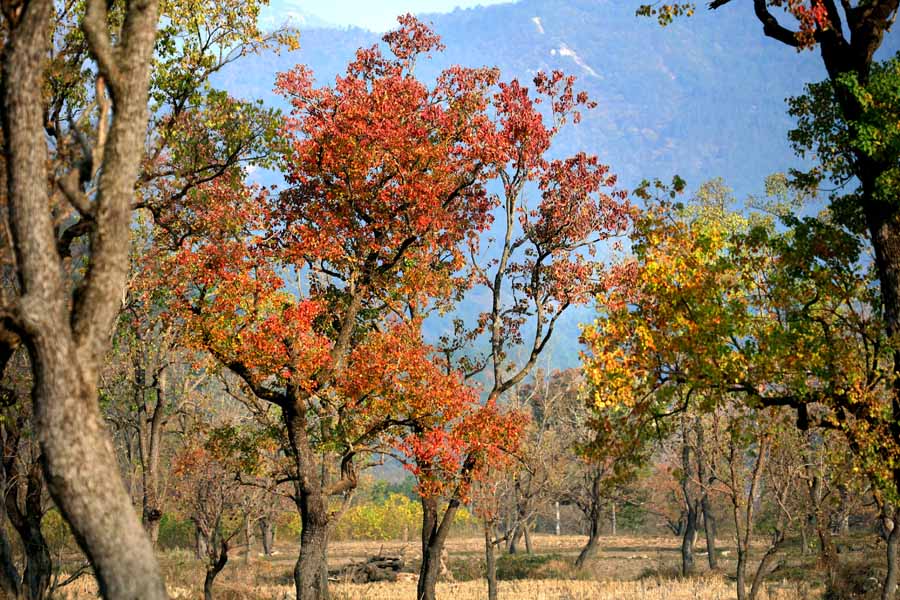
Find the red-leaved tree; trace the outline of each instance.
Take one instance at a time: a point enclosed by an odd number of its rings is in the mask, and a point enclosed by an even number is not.
[[[300,555],[294,572],[298,598],[312,599],[326,596],[325,551],[330,520],[329,498],[349,493],[356,487],[358,462],[402,425],[416,398],[427,393],[451,405],[469,394],[456,374],[432,367],[431,350],[421,342],[420,322],[399,304],[427,306],[452,296],[460,285],[456,274],[464,264],[463,242],[478,235],[489,223],[490,202],[482,186],[487,167],[495,161],[488,91],[497,78],[494,70],[453,68],[442,73],[431,87],[413,77],[414,62],[441,48],[437,37],[412,17],[403,17],[400,29],[385,36],[390,56],[375,47],[362,50],[331,87],[314,87],[310,71],[301,66],[279,76],[277,86],[294,107],[285,124],[283,166],[289,186],[281,193],[247,187],[238,177],[222,177],[185,195],[178,218],[166,220],[166,231],[159,234],[171,243],[150,259],[160,262],[160,284],[173,299],[171,317],[187,321],[190,341],[212,354],[239,377],[255,396],[280,408],[302,530]],[[335,467],[323,470],[323,459]]]

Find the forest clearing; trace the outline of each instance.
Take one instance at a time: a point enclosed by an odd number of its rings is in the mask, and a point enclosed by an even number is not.
[[[900,589],[900,36],[895,32],[900,0],[715,0],[711,1],[531,0],[0,0],[0,600],[222,600],[552,599],[897,600]]]
[[[504,565],[500,571],[499,599],[504,600],[729,600],[736,598],[732,583],[724,574],[703,572],[687,580],[680,576],[677,542],[672,537],[656,538],[641,536],[604,536],[600,541],[601,555],[588,569],[577,571],[571,565],[586,540],[584,536],[558,536],[539,534],[534,537],[535,555],[519,555],[519,565]],[[282,600],[292,597],[291,578],[293,547],[279,545],[277,555],[269,557],[254,555],[248,564],[238,548],[233,565],[219,577],[217,597],[227,600]],[[335,566],[379,554],[406,556],[410,560],[407,568],[397,582],[349,584],[336,581],[331,590],[334,600],[403,600],[416,598],[415,564],[418,560],[413,543],[385,542],[336,542],[330,548],[331,565]],[[485,597],[486,589],[478,564],[484,541],[476,538],[450,538],[447,545],[453,581],[443,581],[437,584],[437,599],[474,600]],[[183,551],[163,553],[162,564],[172,599],[202,598],[202,563]],[[811,600],[822,597],[822,584],[804,576],[804,567],[815,557],[797,557],[785,569],[786,575],[769,583],[760,600]],[[96,588],[92,581],[80,581],[59,596],[68,600],[80,600],[94,597]],[[734,567],[728,556],[734,552],[723,546],[723,573]],[[858,550],[846,558],[853,562],[863,562],[868,555]]]

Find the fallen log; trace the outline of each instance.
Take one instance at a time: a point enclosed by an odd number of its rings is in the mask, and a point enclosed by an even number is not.
[[[405,563],[402,556],[391,556],[377,555],[360,562],[351,563],[340,568],[329,571],[329,579],[340,582],[349,583],[370,583],[386,581],[395,582]]]

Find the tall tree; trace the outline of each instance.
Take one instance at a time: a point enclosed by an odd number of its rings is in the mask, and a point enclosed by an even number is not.
[[[413,395],[441,388],[421,370],[431,363],[421,342],[420,321],[410,315],[405,297],[421,305],[453,293],[457,286],[453,275],[462,260],[461,242],[487,226],[489,203],[480,182],[491,140],[485,91],[497,78],[493,70],[451,68],[429,87],[412,76],[415,62],[441,47],[437,37],[412,17],[403,17],[401,28],[385,36],[389,57],[377,47],[362,49],[333,87],[315,88],[309,70],[301,66],[279,76],[277,85],[293,105],[292,115],[286,120],[284,165],[289,187],[276,196],[245,188],[240,178],[220,179],[184,196],[190,218],[167,226],[178,243],[162,272],[161,284],[179,299],[173,312],[191,323],[192,340],[240,377],[255,396],[280,408],[302,527],[300,553],[294,574],[298,598],[320,598],[326,595],[325,551],[330,520],[329,497],[349,494],[357,484],[357,464],[396,423],[397,406],[411,406]],[[340,464],[336,481],[322,479],[321,456]],[[451,397],[459,389],[455,375],[448,375],[443,384]]]
[[[448,369],[457,368],[469,379],[486,370],[489,376],[484,406],[493,410],[505,395],[528,378],[552,338],[558,320],[572,307],[589,300],[596,268],[592,259],[599,245],[626,232],[632,212],[624,191],[616,188],[616,177],[598,158],[582,152],[563,159],[548,159],[553,139],[567,122],[580,123],[581,111],[595,106],[585,92],[575,90],[575,78],[558,71],[534,76],[534,93],[517,80],[501,83],[493,98],[496,153],[489,170],[503,190],[497,200],[498,224],[491,230],[500,242],[497,255],[483,256],[474,243],[470,243],[470,265],[474,286],[487,293],[491,306],[480,314],[477,323],[454,322],[453,334],[440,341]],[[431,537],[438,548],[443,522],[452,517],[452,511],[426,521],[422,538]],[[418,598],[433,600],[435,578],[427,575],[430,563],[423,559]],[[471,353],[471,343],[483,335],[488,349],[481,355]],[[540,200],[530,205],[526,189],[534,184],[539,189]]]
[[[45,111],[46,69],[54,41],[56,4],[48,0],[33,0],[2,5],[5,28],[2,73],[4,163],[7,193],[7,250],[14,257],[15,287],[3,301],[4,326],[28,348],[34,373],[34,422],[41,446],[48,487],[93,565],[102,593],[109,598],[166,598],[166,593],[152,549],[133,511],[122,483],[97,403],[97,376],[126,282],[131,205],[144,147],[151,59],[156,33],[158,3],[154,0],[127,2],[112,19],[106,2],[86,1],[84,14],[75,17],[87,43],[86,52],[96,63],[94,136],[82,136],[83,152],[49,170],[52,149],[47,140]],[[60,202],[57,192],[63,181],[74,181],[77,186],[97,182],[91,199],[76,186],[66,196],[85,217],[90,249],[83,278],[75,291],[69,283],[69,267],[58,249],[54,205]],[[5,361],[11,347],[7,343],[3,352]]]
[[[900,288],[900,204],[896,201],[900,188],[897,177],[900,149],[890,116],[897,114],[897,67],[874,67],[874,56],[896,18],[900,0],[807,0],[792,2],[777,0],[753,0],[754,13],[765,35],[791,48],[818,50],[828,75],[825,85],[811,86],[805,99],[795,100],[791,110],[802,119],[800,128],[791,136],[800,151],[813,150],[822,160],[821,168],[810,177],[800,179],[806,183],[832,178],[842,185],[832,197],[835,211],[850,228],[866,231],[874,251],[874,259],[883,301],[884,325],[894,351],[894,386],[890,403],[893,423],[900,422]],[[664,25],[676,17],[693,11],[692,3],[664,3],[658,6],[641,5],[638,14],[655,15]],[[887,549],[890,564],[900,561],[900,536],[899,532],[888,541]],[[900,577],[892,574],[884,584],[883,598],[893,598]],[[890,476],[894,494],[900,489],[900,469],[895,469]],[[717,10],[733,0],[713,0],[709,7]],[[900,443],[900,428],[894,426],[888,434]],[[788,22],[772,11],[779,6],[785,11]]]
[[[778,232],[770,216],[737,214],[727,209],[732,200],[715,185],[703,188],[695,204],[652,208],[638,226],[634,247],[637,257],[621,265],[628,275],[601,297],[604,316],[584,334],[593,353],[586,369],[595,386],[597,407],[622,406],[653,419],[695,407],[703,410],[737,393],[751,406],[788,406],[796,409],[798,429],[817,427],[840,430],[873,482],[891,483],[891,467],[898,450],[891,432],[892,349],[885,338],[873,276],[860,259],[860,240],[834,224],[828,217],[797,219],[791,215],[789,204],[778,209],[789,229]],[[888,562],[889,578],[895,562]]]

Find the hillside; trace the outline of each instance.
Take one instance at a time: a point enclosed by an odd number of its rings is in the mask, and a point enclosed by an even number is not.
[[[448,48],[419,71],[428,78],[450,64],[498,66],[506,78],[516,77],[529,81],[537,69],[562,69],[579,77],[579,83],[600,105],[577,127],[570,127],[559,137],[555,152],[565,155],[582,149],[599,155],[620,177],[621,184],[630,188],[643,178],[681,176],[693,187],[713,177],[723,177],[739,197],[761,192],[764,176],[798,164],[785,137],[792,123],[786,114],[784,98],[802,93],[804,84],[825,78],[820,59],[811,52],[797,54],[762,35],[749,3],[736,3],[714,13],[704,10],[694,17],[661,29],[655,21],[634,16],[636,3],[617,0],[526,0],[423,17],[432,23]],[[223,83],[231,92],[244,97],[261,98],[274,105],[284,104],[272,91],[275,74],[301,62],[309,65],[323,85],[341,72],[357,48],[377,42],[379,35],[359,28],[318,28],[301,30],[301,50],[276,55],[268,54],[241,61],[225,74]],[[552,366],[567,367],[577,363],[577,323],[593,317],[587,308],[561,321]],[[900,46],[898,35],[889,33],[879,56],[891,56]],[[478,313],[472,305],[465,312]]]

